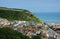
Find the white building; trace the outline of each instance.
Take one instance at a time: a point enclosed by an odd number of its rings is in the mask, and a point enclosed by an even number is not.
[[[29,22],[27,21],[14,21],[10,23],[12,24],[10,25],[16,26],[21,25],[25,26],[29,26]]]

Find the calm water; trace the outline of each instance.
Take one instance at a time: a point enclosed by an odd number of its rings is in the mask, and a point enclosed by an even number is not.
[[[60,25],[60,13],[34,13],[36,16],[47,23],[59,23]]]

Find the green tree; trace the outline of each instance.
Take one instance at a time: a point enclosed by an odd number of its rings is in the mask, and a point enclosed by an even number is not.
[[[19,32],[10,28],[0,28],[0,39],[31,39],[27,36],[26,36]]]
[[[41,39],[40,36],[36,35],[37,36],[32,36],[32,39]]]

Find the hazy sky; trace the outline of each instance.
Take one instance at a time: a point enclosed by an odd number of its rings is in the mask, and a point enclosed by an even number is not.
[[[0,7],[4,7],[15,8],[21,8],[29,10],[33,12],[60,12],[60,0],[0,0]]]

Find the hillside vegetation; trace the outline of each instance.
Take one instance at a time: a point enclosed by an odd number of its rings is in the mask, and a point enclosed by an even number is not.
[[[0,39],[31,39],[27,36],[26,36],[19,32],[15,30],[8,28],[0,28]]]
[[[42,21],[34,15],[29,11],[24,9],[20,9],[10,8],[0,7],[0,18],[5,18],[9,20],[10,21],[16,20],[25,21],[30,21],[42,23]]]
[[[31,38],[27,37],[29,36],[24,35],[16,30],[14,30],[10,28],[0,28],[0,39],[42,39],[38,36],[34,36]]]

